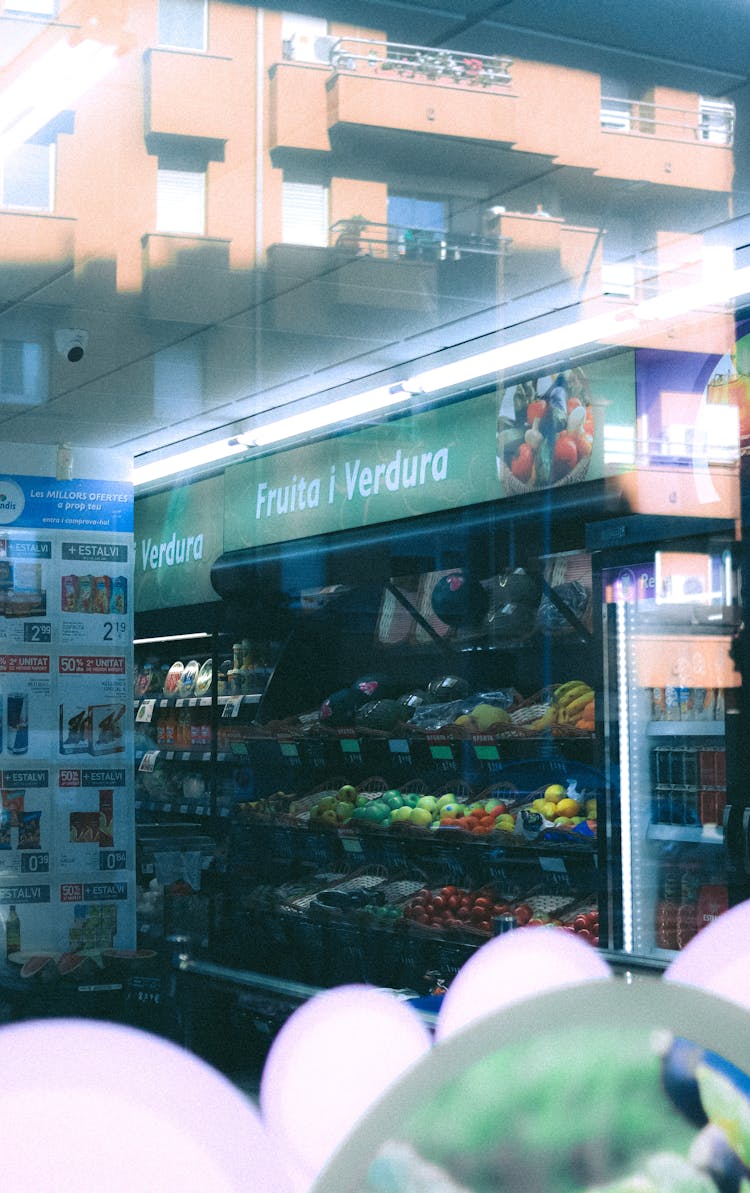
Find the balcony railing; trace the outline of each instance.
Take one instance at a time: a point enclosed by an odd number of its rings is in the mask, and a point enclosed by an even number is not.
[[[733,145],[735,113],[733,104],[716,101],[701,101],[698,110],[676,107],[637,100],[601,96],[600,125],[604,131],[654,137],[658,139],[685,142],[699,142],[729,146]]]
[[[489,90],[507,90],[511,82],[512,59],[504,56],[489,56],[395,43],[353,38],[331,39],[330,44],[320,48],[327,50],[329,64],[336,72],[357,72],[396,79],[445,84]]]
[[[353,218],[338,221],[329,228],[330,245],[344,252],[393,260],[456,261],[466,256],[484,256],[499,257],[508,251],[510,239],[506,237],[445,231],[429,228],[409,227],[392,224],[363,221]]]

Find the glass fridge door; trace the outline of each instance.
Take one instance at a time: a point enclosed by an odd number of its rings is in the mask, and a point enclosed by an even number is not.
[[[740,681],[730,651],[739,615],[730,547],[726,543],[698,551],[656,550],[650,563],[637,569],[617,568],[604,572],[612,672],[607,686],[606,734],[609,753],[618,757],[618,799],[611,800],[611,840],[619,845],[610,856],[612,889],[615,893],[616,947],[636,959],[664,965],[704,926],[728,908],[730,863],[724,833],[727,781],[726,716],[736,708]]]

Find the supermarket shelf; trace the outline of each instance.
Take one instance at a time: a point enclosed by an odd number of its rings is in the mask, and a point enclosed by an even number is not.
[[[647,837],[652,840],[673,841],[679,841],[720,845],[724,844],[724,832],[722,826],[714,825],[689,826],[662,824],[649,824],[647,831]]]
[[[711,721],[693,720],[676,722],[653,721],[648,724],[647,731],[648,736],[725,736],[725,724],[723,720]]]

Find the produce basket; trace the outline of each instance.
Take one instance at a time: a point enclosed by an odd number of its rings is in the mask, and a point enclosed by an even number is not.
[[[512,472],[510,468],[502,457],[497,457],[498,478],[506,496],[519,496],[539,491],[538,486],[522,482]],[[578,483],[586,478],[589,468],[591,456],[582,459],[563,477],[551,483],[546,488],[554,489],[565,485]]]

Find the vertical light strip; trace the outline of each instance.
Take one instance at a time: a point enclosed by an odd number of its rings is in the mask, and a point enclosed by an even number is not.
[[[629,726],[629,691],[627,659],[626,601],[618,600],[616,607],[617,657],[618,710],[619,722],[621,859],[623,926],[623,950],[627,953],[633,953],[633,895],[631,838],[632,826],[632,805]]]

